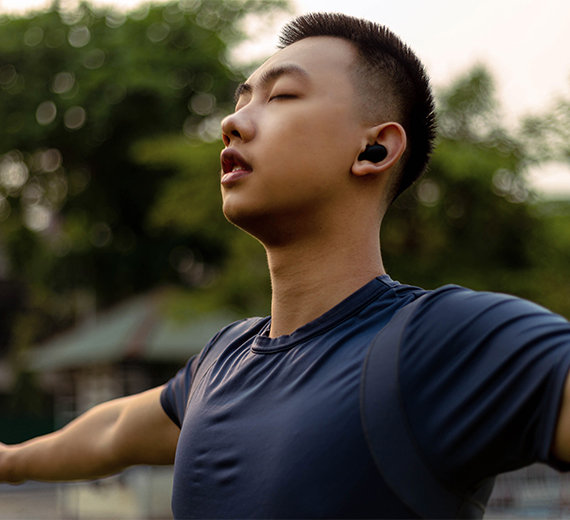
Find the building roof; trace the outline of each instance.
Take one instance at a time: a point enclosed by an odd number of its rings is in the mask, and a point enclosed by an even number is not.
[[[183,362],[200,351],[213,335],[220,329],[240,317],[237,313],[222,309],[210,311],[198,310],[186,293],[170,288],[163,288],[119,304],[96,319],[83,323],[43,344],[33,348],[28,352],[27,365],[31,370],[40,372],[79,368],[89,366],[114,363],[129,360],[139,360],[151,362]]]

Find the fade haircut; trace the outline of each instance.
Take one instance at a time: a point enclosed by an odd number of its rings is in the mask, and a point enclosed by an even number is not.
[[[436,126],[433,96],[427,75],[421,62],[411,49],[386,27],[369,21],[338,13],[312,13],[297,17],[283,27],[279,41],[279,48],[283,48],[308,37],[325,36],[342,38],[352,43],[359,55],[353,71],[357,91],[362,94],[364,113],[373,115],[373,125],[386,122],[386,117],[393,117],[406,129],[407,147],[403,156],[401,170],[393,182],[389,197],[393,200],[424,173],[434,146]]]

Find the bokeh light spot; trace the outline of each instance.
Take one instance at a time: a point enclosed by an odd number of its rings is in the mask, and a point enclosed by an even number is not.
[[[90,70],[94,70],[100,68],[104,64],[106,56],[104,51],[100,49],[93,49],[86,54],[83,60],[84,67]]]
[[[38,204],[36,205],[26,207],[23,212],[23,217],[24,225],[29,229],[36,232],[45,231],[51,223],[52,213],[47,207]]]
[[[199,115],[203,116],[208,115],[212,113],[216,105],[216,98],[212,94],[206,93],[198,93],[192,97],[189,104],[192,111]]]
[[[85,124],[86,120],[86,112],[84,108],[80,106],[75,106],[70,108],[65,112],[64,117],[64,123],[67,128],[71,130],[78,130]]]
[[[110,244],[112,240],[112,233],[111,229],[107,223],[103,222],[96,222],[91,228],[89,234],[89,239],[92,245],[96,247],[101,248],[106,246]]]
[[[52,148],[46,150],[42,150],[34,156],[34,162],[37,166],[40,171],[47,172],[54,172],[61,166],[62,162],[62,157],[61,153],[58,149]]]
[[[74,87],[75,83],[75,78],[73,74],[69,72],[59,72],[54,76],[51,87],[52,92],[59,94],[63,94],[70,91]]]
[[[57,113],[57,108],[55,104],[51,101],[44,101],[37,107],[36,112],[36,119],[39,124],[44,126],[48,125],[54,121],[56,117]]]
[[[68,34],[68,41],[71,46],[77,48],[83,47],[89,43],[91,36],[89,29],[84,25],[71,28]]]
[[[35,26],[31,26],[24,34],[24,42],[27,46],[34,47],[40,44],[44,37],[44,31],[41,27]]]
[[[14,66],[10,64],[0,66],[0,85],[4,87],[10,87],[17,79],[17,72]]]
[[[420,202],[424,205],[430,207],[437,205],[440,199],[441,195],[441,191],[439,185],[434,181],[430,179],[423,179],[419,184],[417,190],[417,195]]]
[[[148,39],[153,43],[158,43],[166,39],[170,31],[170,26],[165,23],[155,23],[150,25],[146,33]]]
[[[0,158],[0,184],[5,187],[9,193],[15,193],[25,184],[29,176],[29,171],[27,166],[23,160],[22,154],[17,150],[9,152]]]

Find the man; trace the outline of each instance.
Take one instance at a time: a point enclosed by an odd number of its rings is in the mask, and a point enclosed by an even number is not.
[[[448,287],[432,292],[394,282],[384,272],[378,240],[380,224],[390,202],[424,170],[434,138],[433,103],[427,79],[417,58],[387,29],[344,15],[300,16],[283,30],[283,47],[238,88],[236,111],[222,122],[223,142],[221,182],[224,213],[229,220],[257,238],[266,248],[273,292],[271,317],[245,320],[227,326],[164,387],[99,405],[58,432],[0,451],[0,481],[85,479],[111,474],[133,464],[175,464],[173,507],[175,518],[258,518],[476,516],[482,513],[493,475],[540,460],[562,469],[570,459],[570,383],[566,383],[570,359],[570,326],[567,321],[531,303],[509,297]]]

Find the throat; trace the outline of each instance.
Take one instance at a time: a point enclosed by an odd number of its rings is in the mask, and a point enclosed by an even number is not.
[[[376,277],[385,274],[379,254],[363,258],[357,263],[332,258],[329,256],[313,258],[311,262],[307,258],[302,262],[293,262],[277,265],[277,261],[268,254],[272,285],[271,328],[269,334],[271,338],[289,334],[319,317]]]

